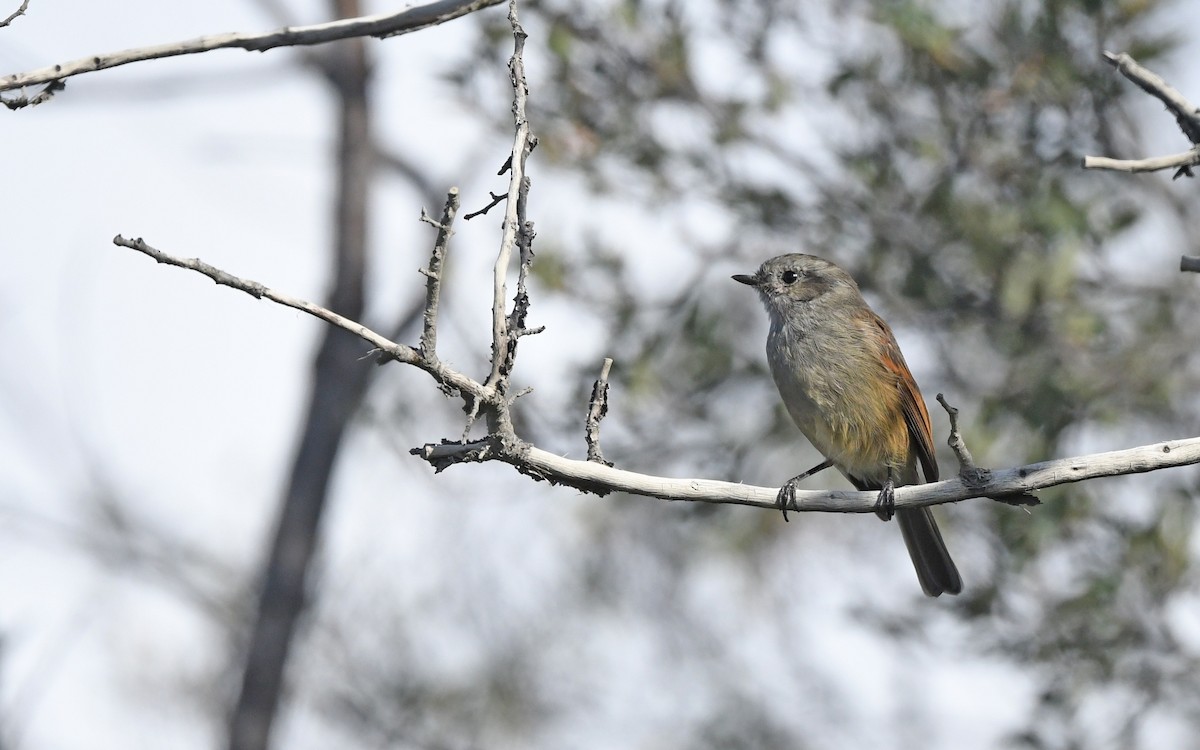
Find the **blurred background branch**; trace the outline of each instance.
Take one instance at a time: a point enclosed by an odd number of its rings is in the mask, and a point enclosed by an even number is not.
[[[241,684],[230,718],[227,747],[231,750],[264,750],[270,746],[272,728],[284,687],[284,677],[299,617],[307,605],[307,577],[318,543],[331,480],[346,429],[369,385],[371,370],[362,363],[365,352],[362,340],[337,327],[327,328],[314,363],[310,396],[291,473],[281,503],[273,541],[263,567],[256,618],[246,646]],[[371,135],[370,84],[372,67],[363,37],[356,36],[337,43],[325,71],[338,105],[336,180],[333,192],[332,281],[327,307],[351,319],[361,318],[364,312],[368,249],[367,217],[374,181],[374,143]],[[333,15],[344,20],[363,15],[359,0],[331,0]]]

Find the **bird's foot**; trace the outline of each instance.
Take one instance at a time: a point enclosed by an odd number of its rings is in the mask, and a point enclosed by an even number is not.
[[[787,481],[779,491],[777,495],[776,502],[782,513],[784,520],[788,522],[787,513],[789,509],[799,512],[799,508],[796,501],[796,489],[801,481],[833,465],[833,460],[827,459],[819,464]]]
[[[877,516],[882,520],[886,522],[891,520],[895,513],[895,486],[893,480],[890,475],[879,493],[874,510]]]
[[[786,482],[779,491],[776,498],[776,503],[780,510],[785,521],[789,520],[787,515],[789,508],[798,512],[799,509],[796,503],[795,495],[797,482],[802,477],[794,477]]]

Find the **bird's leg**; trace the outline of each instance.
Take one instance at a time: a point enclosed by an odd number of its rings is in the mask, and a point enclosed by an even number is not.
[[[797,486],[801,481],[816,473],[833,466],[833,460],[827,459],[821,463],[787,481],[778,492],[776,501],[782,513],[784,520],[788,521],[787,514],[789,506],[794,510],[799,510],[795,500],[795,494]]]
[[[894,493],[895,487],[892,469],[889,468],[886,482],[880,490],[875,507],[875,512],[878,517],[885,522],[891,520],[895,513],[895,502]]]

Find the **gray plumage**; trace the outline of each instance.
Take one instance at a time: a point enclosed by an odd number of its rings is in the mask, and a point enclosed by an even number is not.
[[[756,287],[771,319],[766,350],[772,375],[791,419],[815,447],[860,490],[883,490],[890,478],[896,486],[921,482],[918,467],[928,482],[938,479],[928,412],[889,327],[865,302],[854,280],[841,267],[807,254],[789,254],[767,260],[755,275],[737,275],[733,279]],[[896,510],[896,517],[923,590],[930,596],[961,592],[961,579],[928,508]]]

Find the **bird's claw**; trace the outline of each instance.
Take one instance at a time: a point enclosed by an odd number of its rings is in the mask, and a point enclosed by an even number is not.
[[[886,522],[891,520],[895,513],[894,483],[890,476],[879,493],[874,510],[877,516],[882,520]]]
[[[782,514],[786,523],[789,520],[787,514],[789,509],[799,511],[795,496],[797,480],[794,478],[784,484],[779,491],[776,498],[776,503]]]

